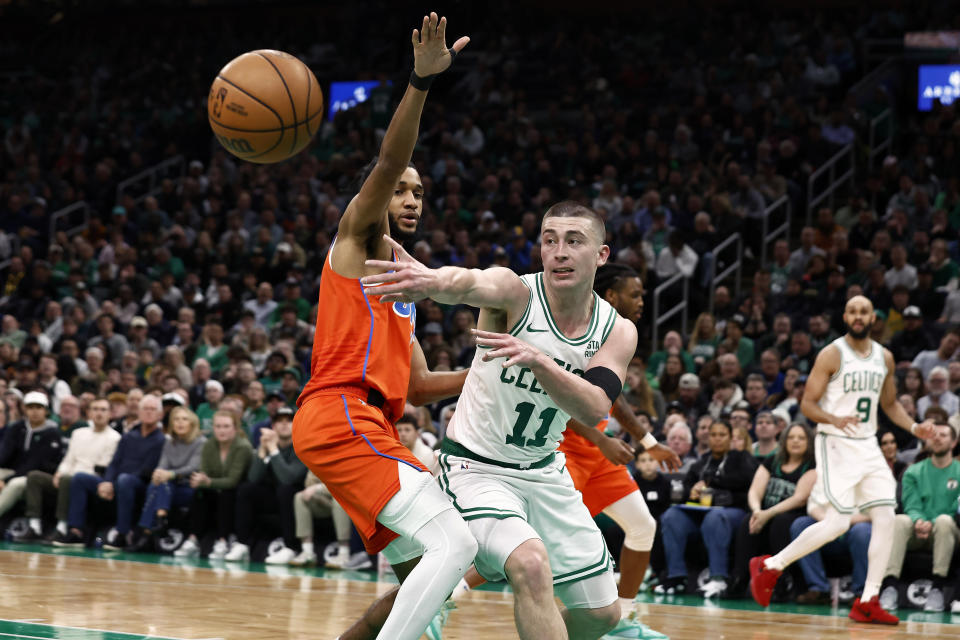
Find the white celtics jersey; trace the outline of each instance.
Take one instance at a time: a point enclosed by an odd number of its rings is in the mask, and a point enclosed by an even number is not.
[[[871,341],[871,353],[866,357],[860,357],[850,346],[843,336],[831,343],[839,349],[841,356],[841,365],[837,372],[831,377],[819,404],[824,411],[839,417],[857,415],[860,419],[856,434],[849,435],[829,424],[818,424],[818,430],[823,433],[858,438],[874,438],[877,431],[877,414],[882,387],[888,372],[884,357],[883,347],[875,341]]]
[[[484,349],[478,348],[446,435],[475,454],[497,461],[521,464],[532,463],[542,459],[556,450],[569,417],[544,391],[528,368],[514,366],[504,369],[502,357],[485,363],[482,359]],[[594,293],[592,299],[593,313],[586,334],[572,339],[563,335],[555,324],[546,299],[542,273],[525,275],[521,278],[530,290],[530,299],[523,315],[509,332],[553,358],[558,365],[575,374],[582,375],[589,361],[608,337],[615,323],[617,311]]]

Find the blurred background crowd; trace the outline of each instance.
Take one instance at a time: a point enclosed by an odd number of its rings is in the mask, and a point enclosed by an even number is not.
[[[26,517],[17,538],[90,545],[100,529],[108,547],[202,553],[235,561],[268,555],[276,562],[316,563],[312,516],[331,515],[333,525],[317,534],[332,567],[369,567],[339,509],[293,454],[288,425],[309,369],[320,271],[359,170],[374,156],[410,69],[407,33],[423,8],[384,3],[285,5],[234,2],[227,20],[221,2],[174,12],[179,3],[94,3],[79,12],[54,3],[1,5],[0,94],[0,470],[0,515]],[[894,352],[899,398],[916,419],[935,418],[952,450],[960,423],[960,267],[960,119],[951,105],[918,114],[911,99],[886,90],[850,91],[869,71],[861,43],[958,21],[946,2],[785,9],[693,2],[694,10],[641,7],[588,16],[567,2],[516,12],[496,2],[448,10],[452,34],[469,33],[473,43],[430,93],[414,158],[425,188],[420,235],[409,250],[426,265],[506,266],[521,274],[539,270],[539,217],[549,205],[565,197],[587,203],[605,218],[612,260],[634,268],[648,291],[640,343],[625,392],[638,415],[686,461],[684,473],[733,448],[752,456],[732,492],[745,515],[757,464],[775,477],[783,468],[809,470],[810,459],[788,452],[788,434],[811,438],[797,404],[818,351],[844,332],[842,306],[856,292],[871,297],[878,314],[871,336]],[[206,122],[206,93],[218,68],[243,51],[264,46],[286,50],[307,61],[323,85],[339,78],[376,81],[368,100],[326,122],[304,154],[272,167],[240,163],[217,145]],[[475,310],[419,303],[417,333],[432,370],[470,366]],[[810,176],[849,144],[860,159],[868,152],[871,120],[887,108],[893,112],[890,148],[804,223]],[[688,332],[677,322],[651,340],[652,290],[678,273],[690,281]],[[442,438],[456,401],[408,410],[408,447],[430,449]],[[730,555],[733,567],[708,562],[725,595],[742,594],[739,558],[761,542],[751,534],[700,554]],[[886,424],[881,437],[893,471],[942,455]],[[664,547],[659,533],[653,580],[664,593],[680,592],[684,545]],[[656,516],[690,497],[685,476],[663,477],[648,461],[635,466],[642,487],[665,482]],[[710,277],[730,261],[711,252],[731,234],[741,233],[745,288]],[[767,207],[785,197],[795,215],[792,229],[766,248],[759,229]],[[824,598],[823,567],[798,576],[789,597]],[[794,498],[774,540],[789,541],[794,520],[811,520],[793,489],[772,503]],[[838,551],[855,570],[867,544],[854,540]],[[148,186],[123,182],[168,160]],[[51,215],[79,202],[74,213],[55,220]],[[257,545],[281,534],[284,546]],[[170,540],[171,517],[182,537]]]

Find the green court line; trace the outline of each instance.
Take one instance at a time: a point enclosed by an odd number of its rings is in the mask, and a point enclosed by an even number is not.
[[[136,634],[107,630],[59,625],[55,625],[0,619],[0,637],[21,640],[182,640],[182,639],[160,636]]]
[[[330,570],[321,567],[301,568],[259,563],[227,563],[199,558],[177,558],[166,554],[114,552],[92,549],[60,548],[37,544],[27,544],[0,542],[0,551],[24,552],[85,558],[106,558],[123,561],[168,566],[183,566],[210,569],[225,569],[280,576],[307,577],[364,582],[397,582],[392,573],[379,580],[375,571],[352,571]],[[707,605],[702,597],[692,594],[663,596],[644,591],[636,598],[639,603],[701,608],[709,607],[729,610],[761,612],[765,610],[750,599],[740,600],[713,600]],[[770,612],[831,617],[847,617],[850,607],[842,605],[835,609],[825,605],[800,605],[793,603],[774,603],[768,608]],[[929,613],[912,609],[900,609],[895,613],[904,621],[960,625],[960,614],[942,613]],[[483,584],[476,590],[501,593],[510,591],[510,587],[504,583]]]

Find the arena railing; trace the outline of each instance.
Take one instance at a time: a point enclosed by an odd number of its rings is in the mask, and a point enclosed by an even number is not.
[[[681,314],[682,335],[686,336],[688,315],[689,284],[690,278],[684,277],[682,273],[678,272],[655,288],[653,294],[653,316],[654,320],[651,330],[652,349],[656,350],[658,343],[658,334],[659,327],[678,314]],[[674,287],[681,279],[683,293],[681,301],[664,313],[660,314],[661,298],[664,292]]]
[[[876,158],[881,158],[884,153],[889,151],[892,147],[893,135],[893,114],[892,109],[887,108],[871,120],[869,129],[867,167],[873,170]]]
[[[86,230],[89,226],[91,209],[90,205],[85,201],[80,201],[58,210],[50,215],[50,242],[55,242],[57,231],[61,220],[66,219],[68,224],[74,224],[64,230],[69,238]],[[82,223],[75,224],[78,218],[82,218]]]
[[[838,189],[848,182],[853,188],[855,180],[855,157],[853,143],[843,147],[820,167],[810,175],[808,180],[807,199],[806,225],[810,227],[813,213],[824,201],[829,199],[829,206],[833,208],[835,193]],[[815,195],[818,179],[828,175],[828,181],[821,191]]]
[[[762,222],[762,235],[760,265],[766,265],[768,246],[782,235],[789,241],[792,209],[792,204],[789,196],[785,194],[767,206],[763,213]],[[769,228],[771,224],[771,218],[783,210],[783,221],[772,230]]]
[[[155,195],[161,191],[161,183],[163,179],[170,178],[175,174],[178,179],[182,179],[185,174],[186,164],[183,155],[177,155],[161,162],[134,175],[119,183],[116,190],[116,203],[120,204],[123,197],[128,190],[132,190],[136,186],[142,186],[143,182],[147,183],[146,190],[135,196],[135,202],[139,204],[148,196]]]
[[[741,233],[734,233],[715,247],[711,252],[712,256],[708,268],[708,275],[706,281],[709,294],[708,310],[712,315],[714,308],[714,302],[716,285],[728,278],[731,274],[735,274],[735,299],[739,299],[741,288],[741,275],[743,259],[743,245]],[[736,258],[718,274],[716,270],[720,255],[726,248],[736,244]]]

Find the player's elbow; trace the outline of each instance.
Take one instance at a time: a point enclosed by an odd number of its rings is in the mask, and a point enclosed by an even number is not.
[[[607,417],[610,411],[612,404],[609,399],[601,390],[598,389],[590,395],[589,402],[583,409],[583,416],[573,416],[583,423],[592,427],[598,424]]]

